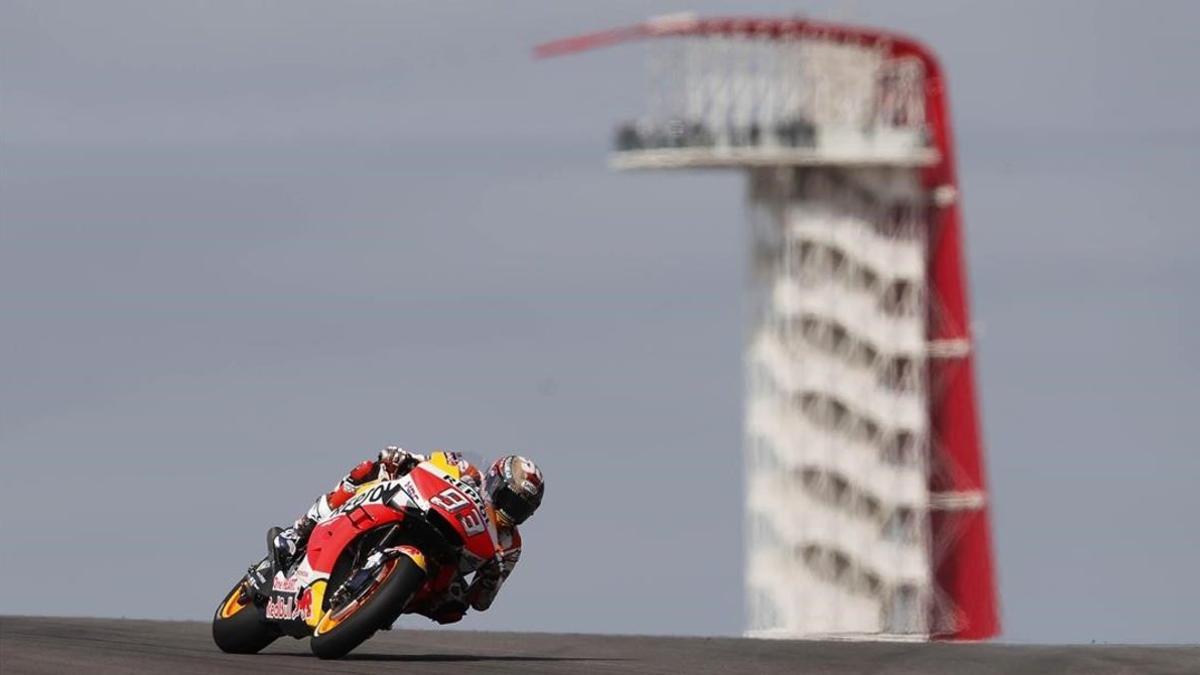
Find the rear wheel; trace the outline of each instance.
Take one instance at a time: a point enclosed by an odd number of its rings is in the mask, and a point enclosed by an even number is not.
[[[215,612],[212,625],[213,640],[221,650],[228,653],[243,654],[257,653],[276,639],[278,634],[274,627],[263,621],[243,581],[239,582],[227,595]]]
[[[310,646],[313,653],[321,659],[340,658],[368,639],[379,629],[389,625],[397,619],[409,599],[425,581],[425,572],[407,556],[402,555],[382,563],[373,580],[352,597],[335,599],[336,604],[330,606],[315,628]]]

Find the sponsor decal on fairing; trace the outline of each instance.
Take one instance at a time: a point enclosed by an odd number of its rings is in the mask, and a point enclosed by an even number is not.
[[[307,622],[312,615],[311,609],[312,603],[312,587],[305,589],[297,595],[278,595],[271,598],[266,607],[266,618],[276,620],[294,620],[301,619]]]
[[[298,589],[298,584],[296,579],[292,578],[284,578],[280,576],[277,576],[274,581],[272,588],[273,591],[295,593]]]

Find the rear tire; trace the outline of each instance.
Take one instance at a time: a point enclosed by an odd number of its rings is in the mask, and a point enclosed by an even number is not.
[[[395,559],[395,567],[358,609],[327,629],[327,618],[341,608],[331,607],[327,616],[319,623],[310,642],[311,652],[322,659],[333,659],[342,657],[368,639],[378,630],[390,625],[399,617],[408,601],[424,582],[426,577],[425,572],[407,556],[402,555]]]
[[[279,635],[275,628],[264,621],[244,587],[244,581],[239,581],[226,596],[215,612],[212,624],[212,634],[215,643],[223,652],[237,654],[255,654],[273,642]]]

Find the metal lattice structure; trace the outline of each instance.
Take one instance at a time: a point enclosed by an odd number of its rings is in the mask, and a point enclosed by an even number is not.
[[[621,169],[737,168],[747,173],[753,309],[746,347],[747,634],[760,636],[984,639],[999,632],[961,248],[961,223],[943,76],[931,51],[911,39],[871,30],[792,19],[704,19],[676,16],[545,44],[537,52],[546,57],[634,39],[652,38],[647,112],[618,128],[613,165]]]

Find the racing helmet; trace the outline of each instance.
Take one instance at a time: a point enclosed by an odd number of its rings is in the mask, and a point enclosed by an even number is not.
[[[484,479],[484,492],[501,523],[509,526],[521,524],[531,516],[540,505],[544,494],[544,480],[540,469],[529,459],[516,455],[508,455],[496,460],[489,469]]]

